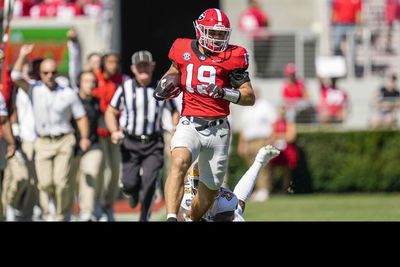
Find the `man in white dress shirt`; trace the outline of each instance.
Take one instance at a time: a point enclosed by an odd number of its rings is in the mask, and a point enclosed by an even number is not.
[[[11,75],[14,83],[27,92],[32,102],[35,121],[35,127],[38,138],[34,147],[36,154],[35,162],[38,179],[38,185],[39,191],[44,193],[50,198],[54,197],[56,205],[56,221],[65,221],[70,220],[73,198],[73,187],[68,177],[74,150],[76,143],[71,122],[72,118],[76,120],[81,137],[79,144],[82,151],[86,151],[90,145],[89,134],[89,123],[83,106],[76,93],[70,88],[60,86],[55,80],[57,72],[57,66],[55,61],[51,59],[45,59],[40,66],[40,76],[41,80],[32,85],[23,77],[21,72],[23,63],[33,49],[33,45],[24,45],[21,50]],[[46,220],[52,220],[49,213],[48,204],[41,199],[41,206],[43,210],[43,218]]]

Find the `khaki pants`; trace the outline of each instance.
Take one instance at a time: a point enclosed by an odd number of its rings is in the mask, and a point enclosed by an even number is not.
[[[261,147],[266,145],[266,139],[253,139],[255,140],[246,141],[247,151],[246,156],[245,154],[245,159],[249,167],[252,165],[258,152]],[[272,183],[270,178],[268,174],[268,169],[264,166],[261,170],[257,179],[256,188],[256,190],[263,189],[267,189],[270,193],[272,189]]]
[[[73,181],[75,181],[78,183],[73,183],[78,186],[79,198],[79,203],[81,218],[88,219],[94,214],[95,210],[95,203],[99,202],[102,194],[103,182],[100,178],[100,173],[101,167],[103,163],[103,151],[99,148],[90,150],[81,156],[75,157],[73,161],[71,173]]]
[[[49,200],[53,197],[55,197],[56,210],[56,221],[62,221],[69,220],[71,214],[73,198],[73,186],[70,180],[69,173],[73,156],[74,147],[76,143],[75,136],[71,133],[64,136],[59,139],[39,138],[35,144],[36,157],[35,161],[38,179],[38,186],[40,193],[40,202],[43,212],[43,218],[46,220],[51,220],[49,208]]]
[[[121,172],[120,169],[122,168],[121,161],[120,146],[112,143],[110,137],[99,137],[104,156],[104,164],[102,164],[103,167],[100,173],[100,178],[104,183],[104,188],[103,192],[104,194],[103,199],[105,207],[112,207],[118,195],[119,190],[120,176]]]
[[[16,152],[15,156],[8,160],[4,175],[4,180],[3,203],[21,212],[22,213],[18,215],[17,220],[32,220],[33,208],[36,202],[37,196],[37,189],[36,187],[37,181],[34,162],[34,143],[23,142],[20,150]]]

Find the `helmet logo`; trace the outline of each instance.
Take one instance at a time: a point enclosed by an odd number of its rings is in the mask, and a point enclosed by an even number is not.
[[[198,20],[200,21],[204,19],[206,14],[205,13],[204,11],[199,17]]]
[[[185,52],[183,55],[183,59],[186,61],[190,60],[191,58],[191,56],[189,52]]]

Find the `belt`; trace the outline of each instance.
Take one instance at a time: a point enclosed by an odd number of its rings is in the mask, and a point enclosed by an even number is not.
[[[225,119],[209,120],[197,117],[191,116],[185,116],[189,121],[198,124],[200,124],[201,125],[194,128],[198,131],[201,131],[214,126],[221,124],[225,122]]]
[[[126,134],[126,137],[133,140],[138,141],[144,144],[146,144],[152,141],[159,139],[161,136],[161,134],[159,133],[155,134],[149,135],[134,135]]]
[[[63,133],[65,134],[55,135],[48,135],[40,136],[41,138],[50,139],[59,139],[65,136],[67,134]]]

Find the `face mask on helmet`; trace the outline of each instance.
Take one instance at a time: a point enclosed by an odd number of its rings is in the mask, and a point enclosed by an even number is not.
[[[231,30],[229,21],[226,15],[221,11],[217,9],[209,9],[200,15],[200,16],[194,23],[196,34],[197,39],[200,45],[206,49],[212,52],[222,52],[228,47]]]

